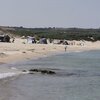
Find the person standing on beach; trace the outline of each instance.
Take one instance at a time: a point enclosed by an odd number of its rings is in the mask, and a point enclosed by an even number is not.
[[[13,36],[12,38],[12,43],[16,42],[15,41],[15,38]]]
[[[67,49],[67,45],[65,45],[65,53]]]

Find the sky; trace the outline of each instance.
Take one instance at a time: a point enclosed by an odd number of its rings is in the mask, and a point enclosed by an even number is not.
[[[0,26],[16,26],[20,27],[21,26],[30,28],[51,27],[60,27],[69,28],[73,27],[82,28],[100,28],[100,0],[0,0]]]

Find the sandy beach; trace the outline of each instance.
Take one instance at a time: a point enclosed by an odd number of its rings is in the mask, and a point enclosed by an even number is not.
[[[3,63],[8,63],[13,61],[17,61],[21,60],[34,58],[35,59],[39,57],[44,57],[48,55],[52,55],[50,54],[65,52],[65,45],[59,44],[61,45],[57,44],[28,44],[26,39],[23,39],[17,38],[15,42],[16,43],[8,43],[0,42],[0,61],[1,65]],[[84,42],[80,41],[67,41],[71,44],[69,45],[67,45],[67,52],[85,51],[88,50],[100,50],[100,45],[99,47],[100,41],[95,42],[91,42],[85,41]]]
[[[57,53],[64,53],[65,51],[65,45],[53,44],[28,44],[26,39],[16,38],[15,42],[13,43],[6,43],[0,42],[0,64],[2,64],[6,63],[6,64],[10,62],[23,60],[28,59],[36,59],[40,57],[45,57],[49,55],[51,55]],[[93,42],[83,41],[69,41],[67,42],[71,44],[67,46],[66,52],[76,52],[80,51],[93,50],[100,50],[100,45],[99,47],[100,41]],[[1,67],[0,71],[1,75],[0,73],[0,79],[1,77],[12,76],[16,74],[18,74],[21,72],[16,69],[10,69],[4,68],[2,69]]]

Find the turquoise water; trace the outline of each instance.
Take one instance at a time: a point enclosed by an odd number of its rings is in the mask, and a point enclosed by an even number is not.
[[[17,68],[21,69],[40,68],[48,68],[53,70],[58,74],[54,75],[43,75],[41,74],[25,75],[15,78],[7,79],[1,81],[0,84],[0,100],[100,100],[100,51],[87,51],[87,52],[67,53],[62,54],[58,55],[50,56],[52,57],[41,58],[37,60],[29,60],[17,63],[12,63],[6,66],[11,67],[15,66]]]

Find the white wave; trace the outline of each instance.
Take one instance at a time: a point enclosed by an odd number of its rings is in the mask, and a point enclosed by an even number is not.
[[[0,79],[6,78],[7,77],[11,77],[16,75],[18,74],[11,72],[7,72],[9,73],[0,73]]]

